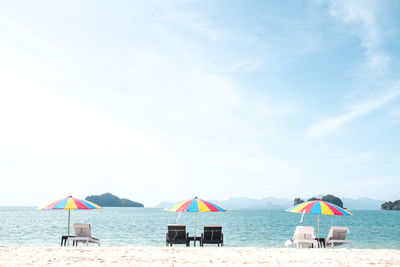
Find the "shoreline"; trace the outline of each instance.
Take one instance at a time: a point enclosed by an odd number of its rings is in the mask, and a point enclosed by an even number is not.
[[[316,266],[320,265],[327,266],[365,266],[369,265],[382,266],[400,266],[400,249],[359,249],[341,248],[329,249],[266,248],[256,247],[192,247],[138,246],[88,246],[70,247],[48,246],[0,246],[0,266],[122,266],[240,266]]]

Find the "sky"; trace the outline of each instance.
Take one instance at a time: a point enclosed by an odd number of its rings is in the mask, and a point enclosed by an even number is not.
[[[203,199],[225,200],[234,197],[262,198],[267,196],[293,198],[330,193],[342,197],[370,197],[383,200],[400,199],[400,39],[400,3],[396,1],[290,1],[239,1],[235,0],[207,1],[27,1],[0,1],[0,205],[22,205],[39,206],[69,195],[79,198],[107,192],[152,206],[162,201],[179,201],[197,196]]]

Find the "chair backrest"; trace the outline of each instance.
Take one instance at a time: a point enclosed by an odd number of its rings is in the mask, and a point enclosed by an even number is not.
[[[294,240],[314,240],[315,238],[314,227],[310,226],[297,226],[293,237]]]
[[[350,232],[348,227],[338,226],[332,226],[328,234],[327,240],[345,240],[347,236],[348,233]]]
[[[169,239],[173,240],[178,239],[186,239],[186,225],[168,225],[168,235]]]
[[[90,224],[84,224],[76,223],[74,224],[74,228],[75,236],[78,237],[91,237],[91,228]]]
[[[206,225],[208,226],[204,226],[204,239],[207,240],[221,240],[222,238],[222,226],[214,225]]]

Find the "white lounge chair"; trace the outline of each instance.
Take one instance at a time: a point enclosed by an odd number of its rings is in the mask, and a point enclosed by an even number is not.
[[[318,242],[319,241],[315,240],[314,227],[310,226],[297,226],[294,234],[292,239],[289,240],[285,242],[285,246],[296,245],[297,248],[309,248],[313,247],[314,248],[318,248]]]
[[[346,240],[347,234],[350,232],[348,227],[336,226],[332,226],[329,231],[328,236],[326,240],[326,246],[330,246],[333,248],[334,246],[338,246],[344,244],[350,244],[351,248],[352,246],[352,241],[350,240]]]
[[[100,243],[99,239],[92,237],[91,232],[91,228],[90,224],[85,224],[75,223],[74,226],[75,237],[69,237],[68,240],[68,244],[69,242],[69,241],[73,241],[77,243],[80,242],[86,243],[87,246],[88,244],[89,243],[95,243],[99,245],[100,247]]]

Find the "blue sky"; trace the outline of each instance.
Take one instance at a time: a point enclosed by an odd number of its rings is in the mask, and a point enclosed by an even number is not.
[[[400,23],[397,17],[400,11],[400,4],[396,1],[293,1],[289,4],[281,1],[73,1],[63,3],[51,1],[0,1],[0,174],[2,178],[0,205],[39,205],[71,194],[77,197],[108,192],[139,201],[150,207],[163,200],[176,201],[197,196],[206,199],[225,199],[237,196],[260,198],[268,196],[295,198],[330,193],[343,197],[372,197],[385,200],[399,199],[400,182],[400,145],[398,141],[400,126]]]

